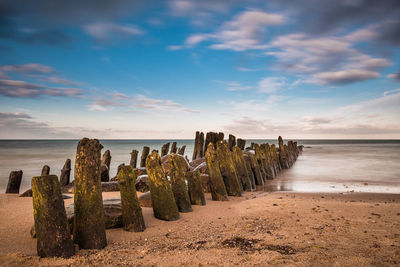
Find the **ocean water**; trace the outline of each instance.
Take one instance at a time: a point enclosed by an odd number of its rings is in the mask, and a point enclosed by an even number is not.
[[[299,145],[305,145],[304,150],[293,167],[279,174],[277,178],[266,183],[265,191],[329,192],[367,192],[390,193],[400,193],[400,140],[297,140]],[[67,158],[71,158],[73,167],[78,140],[0,140],[0,193],[4,193],[7,184],[10,171],[15,170],[24,170],[20,193],[30,188],[30,181],[33,176],[40,175],[43,165],[49,165],[51,169],[50,173],[58,175]],[[154,149],[161,150],[161,146],[166,143],[176,141],[178,146],[186,145],[185,155],[191,160],[193,150],[194,140],[99,140],[104,147],[102,153],[109,148],[112,157],[110,171],[110,178],[116,175],[118,165],[122,163],[129,164],[131,150],[136,148],[139,152],[138,160],[143,146],[149,146],[150,150]],[[254,143],[277,143],[277,140],[247,140],[247,144]],[[70,177],[73,179],[73,169]]]

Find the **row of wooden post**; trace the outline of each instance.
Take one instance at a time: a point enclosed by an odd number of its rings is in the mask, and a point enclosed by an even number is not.
[[[34,213],[38,255],[42,257],[51,257],[55,256],[68,257],[75,253],[73,243],[78,244],[80,249],[98,249],[107,246],[101,184],[102,166],[109,168],[111,160],[110,152],[106,151],[101,161],[101,151],[103,147],[97,139],[90,139],[84,138],[78,143],[75,164],[73,240],[71,238],[59,181],[57,176],[49,174],[49,168],[43,168],[42,175],[32,178],[32,186]],[[229,136],[228,143],[223,140],[223,133],[207,133],[206,138],[205,158],[209,174],[209,178],[212,200],[227,201],[229,196],[241,196],[244,190],[251,191],[255,189],[257,185],[263,185],[266,180],[274,178],[280,170],[291,167],[299,155],[300,149],[295,142],[289,141],[286,145],[279,136],[279,148],[268,144],[254,144],[242,151],[245,140],[236,143],[234,135]],[[141,165],[145,164],[149,180],[149,184],[154,216],[163,220],[176,220],[180,217],[178,212],[188,212],[193,211],[191,205],[206,205],[199,171],[189,171],[188,163],[183,156],[173,153],[169,155],[167,162],[169,169],[169,180],[162,165],[160,156],[155,149],[149,154],[149,147],[144,147],[141,159]],[[141,208],[138,201],[135,186],[135,175],[132,165],[120,165],[117,177],[121,197],[123,224],[124,229],[130,231],[143,231],[145,227]],[[132,151],[131,164],[133,157],[137,157],[137,152]]]

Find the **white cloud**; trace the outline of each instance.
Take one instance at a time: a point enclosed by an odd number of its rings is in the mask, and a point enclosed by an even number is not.
[[[357,42],[373,37],[373,33],[371,29],[361,29],[345,36],[339,36],[315,37],[304,34],[292,34],[280,36],[273,40],[270,44],[272,48],[278,49],[278,51],[269,51],[264,53],[276,57],[279,61],[280,68],[293,74],[312,75],[312,78],[305,81],[320,84],[332,84],[356,82],[379,77],[378,71],[390,65],[390,62],[385,58],[376,58],[363,53],[354,47]]]
[[[310,81],[315,83],[324,85],[329,84],[335,85],[342,84],[346,84],[361,81],[377,78],[381,75],[377,72],[365,70],[359,70],[355,69],[353,70],[348,70],[333,72],[328,72],[318,73],[314,75]]]
[[[192,34],[187,38],[182,46],[173,46],[169,48],[175,49],[191,47],[205,41],[210,41],[214,43],[210,45],[210,49],[223,50],[227,50],[242,51],[252,49],[262,49],[267,47],[263,44],[266,31],[266,26],[273,25],[282,25],[285,21],[284,15],[269,13],[258,10],[247,10],[237,15],[230,21],[224,23],[216,32],[207,34],[201,33]]]
[[[123,25],[119,25],[115,23],[109,22],[97,22],[99,23],[94,23],[86,25],[83,28],[84,31],[91,36],[100,41],[108,41],[120,37],[131,37],[137,35],[142,35],[144,32],[136,26],[129,24]]]
[[[27,63],[29,64],[25,64],[5,65],[0,67],[0,70],[6,72],[14,72],[26,74],[50,74],[55,72],[56,71],[52,68],[48,66],[42,64],[34,63]]]
[[[258,84],[259,90],[259,92],[264,93],[273,93],[277,91],[282,90],[286,84],[286,79],[283,77],[265,77],[267,78],[263,78]]]
[[[131,102],[136,111],[142,111],[149,110],[153,111],[174,112],[180,112],[197,113],[201,112],[198,110],[194,110],[186,107],[178,103],[168,100],[155,99],[144,96],[139,94],[132,98]]]
[[[395,80],[400,81],[400,70],[398,73],[388,74],[387,77]]]

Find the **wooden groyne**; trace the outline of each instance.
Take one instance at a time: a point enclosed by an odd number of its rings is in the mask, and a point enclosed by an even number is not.
[[[278,137],[278,146],[266,143],[259,144],[253,143],[246,147],[246,141],[231,134],[224,141],[224,132],[196,132],[193,154],[191,163],[184,155],[185,146],[178,147],[176,142],[165,144],[159,149],[161,156],[155,148],[150,154],[150,148],[144,145],[140,160],[140,167],[137,169],[138,151],[132,149],[129,165],[120,164],[116,176],[110,180],[111,151],[107,150],[101,159],[101,151],[103,147],[98,140],[83,138],[78,144],[75,162],[74,180],[70,183],[71,160],[67,159],[61,172],[60,183],[56,175],[50,175],[50,166],[44,165],[41,175],[32,180],[35,212],[35,224],[31,231],[34,236],[38,237],[38,256],[49,257],[55,256],[68,257],[74,255],[70,242],[76,243],[80,249],[101,249],[107,245],[106,228],[122,227],[128,231],[140,232],[146,229],[140,206],[152,207],[154,215],[158,219],[170,221],[178,220],[181,212],[192,212],[192,205],[206,205],[204,193],[210,193],[213,201],[227,201],[232,197],[240,197],[244,191],[263,190],[263,186],[267,181],[275,178],[282,170],[290,168],[294,164],[303,148],[293,141],[284,142],[282,137]],[[23,171],[11,173],[7,193],[18,193]],[[74,193],[74,202],[72,211],[66,212],[62,201],[63,195],[67,190]],[[102,200],[102,193],[106,191],[120,191],[121,199],[114,200],[110,207],[109,200]],[[55,206],[46,206],[47,201],[54,200]],[[136,191],[145,192],[137,198]],[[44,215],[45,213],[54,214],[50,217]],[[109,206],[114,212],[109,213]]]

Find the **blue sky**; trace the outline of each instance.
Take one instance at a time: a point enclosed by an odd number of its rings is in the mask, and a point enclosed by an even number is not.
[[[231,133],[243,138],[275,138],[279,135],[289,138],[400,138],[400,2],[396,0],[372,1],[368,0],[290,1],[196,1],[188,0],[144,1],[57,1],[41,0],[29,2],[18,0],[5,0],[0,3],[0,129],[0,138],[80,138],[84,136],[102,138],[193,138],[196,130]]]

